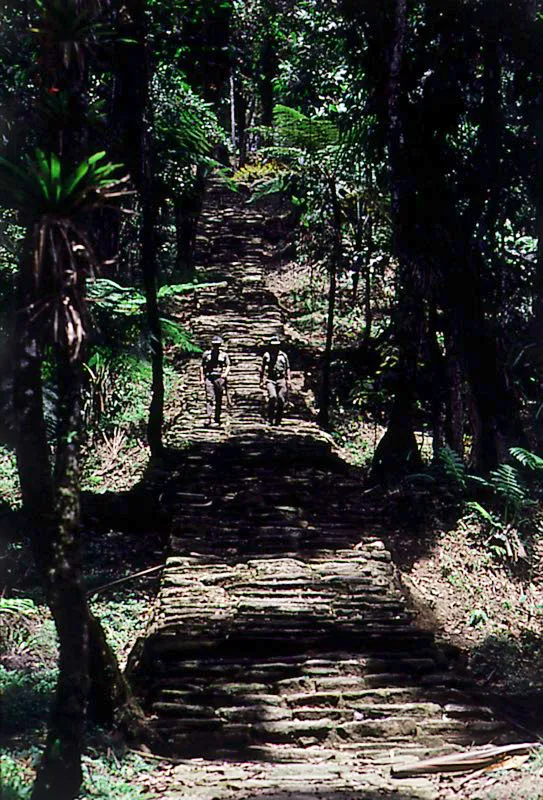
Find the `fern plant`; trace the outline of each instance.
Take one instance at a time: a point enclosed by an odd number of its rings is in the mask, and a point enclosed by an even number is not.
[[[102,325],[114,325],[119,319],[128,318],[137,323],[141,327],[144,321],[144,310],[146,301],[144,296],[137,288],[122,286],[111,279],[101,278],[94,278],[88,282],[87,291],[87,297],[92,307],[97,311],[102,312]],[[193,342],[189,332],[176,322],[162,316],[161,323],[165,339],[180,348],[183,353],[194,354],[201,352],[200,348]],[[158,293],[158,298],[163,298],[176,295],[193,288],[193,284],[178,284],[169,286],[162,286]]]
[[[259,161],[241,167],[233,177],[235,183],[252,189],[254,200],[272,193],[286,190],[298,181],[307,184],[316,183],[329,168],[333,173],[337,165],[338,155],[341,151],[340,134],[338,127],[330,120],[316,116],[310,117],[295,109],[282,105],[275,105],[273,115],[273,128],[265,131],[266,135],[271,137],[273,144],[260,149]]]
[[[460,455],[447,444],[439,450],[437,460],[437,466],[447,485],[457,493],[461,493],[465,491],[467,486],[467,469]]]
[[[525,467],[534,472],[543,472],[543,458],[542,458],[534,453],[520,447],[512,447],[509,451],[511,456],[520,464]]]
[[[93,306],[106,312],[113,317],[120,315],[127,316],[136,315],[142,313],[145,303],[145,298],[143,294],[133,287],[122,286],[111,279],[101,278],[94,278],[87,283],[87,298]]]
[[[520,476],[516,468],[509,464],[502,464],[495,470],[491,471],[489,483],[493,490],[496,496],[502,499],[504,506],[504,522],[507,524],[518,515],[519,511],[529,502],[526,488],[523,484]]]
[[[466,508],[477,516],[490,534],[486,540],[486,545],[493,554],[514,562],[527,557],[526,549],[521,538],[522,531],[526,531],[531,519],[530,509],[536,504],[533,498],[534,478],[543,476],[543,459],[536,454],[520,447],[511,447],[508,453],[517,464],[501,464],[494,470],[490,472],[488,479],[477,476],[468,476],[471,481],[488,492],[490,496],[490,503],[486,506],[477,501],[466,502]]]
[[[309,117],[301,112],[283,105],[275,105],[273,116],[275,135],[280,145],[306,151],[312,154],[339,143],[339,131],[336,125],[328,119],[317,117]]]

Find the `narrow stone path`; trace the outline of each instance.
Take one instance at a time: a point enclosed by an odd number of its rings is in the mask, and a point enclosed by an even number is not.
[[[173,509],[170,549],[153,620],[134,676],[158,739],[158,751],[181,759],[169,798],[224,798],[434,798],[439,794],[436,780],[397,781],[390,777],[391,764],[478,743],[500,740],[507,732],[490,710],[470,700],[468,680],[454,673],[429,634],[418,629],[399,585],[391,557],[378,535],[372,535],[372,517],[365,506],[359,475],[341,460],[328,436],[314,423],[303,397],[303,375],[294,373],[297,390],[283,426],[271,429],[263,420],[263,399],[257,385],[261,351],[271,333],[283,336],[283,321],[277,303],[264,286],[264,271],[269,252],[263,236],[266,221],[260,212],[214,184],[208,193],[199,240],[199,263],[207,282],[174,308],[180,320],[190,319],[190,330],[202,348],[216,332],[223,336],[233,363],[230,381],[231,406],[224,430],[206,428],[203,393],[198,381],[199,358],[182,365],[186,388],[181,411],[171,429],[170,447],[185,447],[184,469],[168,478],[165,489]]]

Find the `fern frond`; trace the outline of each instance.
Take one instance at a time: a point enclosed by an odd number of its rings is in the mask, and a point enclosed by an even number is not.
[[[543,458],[530,451],[520,447],[511,447],[509,451],[510,455],[524,467],[536,471],[543,470]]]
[[[121,315],[128,316],[141,313],[145,304],[145,298],[143,294],[133,287],[125,287],[120,285],[111,279],[101,278],[96,278],[89,281],[87,287],[87,294],[88,300],[98,307],[103,309],[115,316]]]
[[[491,483],[487,480],[481,476],[472,474],[467,474],[467,481],[472,483],[480,487],[487,489],[492,489],[493,487]]]
[[[282,105],[276,105],[273,114],[275,132],[279,142],[288,146],[297,147],[310,152],[315,152],[331,145],[337,144],[339,137],[339,131],[337,126],[329,120],[316,117],[309,117],[295,109]]]
[[[472,511],[477,514],[480,518],[491,525],[496,527],[500,527],[500,523],[498,519],[490,512],[483,506],[479,503],[475,501],[470,501],[465,504],[466,509]]]
[[[522,505],[527,499],[527,492],[520,479],[518,472],[513,466],[506,464],[502,464],[495,470],[491,471],[490,476],[490,481],[496,493],[502,497],[506,502],[516,506]]]
[[[169,319],[161,318],[161,326],[164,339],[168,340],[179,348],[186,354],[199,354],[201,350],[193,341],[189,333],[183,327]]]
[[[446,445],[438,451],[438,464],[448,483],[458,490],[466,490],[467,472],[465,464],[459,454],[449,446]]]

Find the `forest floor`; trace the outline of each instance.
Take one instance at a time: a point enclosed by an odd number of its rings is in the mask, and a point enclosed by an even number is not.
[[[454,504],[410,484],[386,491],[370,489],[364,499],[372,517],[380,516],[379,534],[391,550],[403,586],[410,597],[420,625],[432,631],[461,664],[470,668],[482,692],[489,697],[502,697],[501,711],[526,728],[526,742],[540,736],[543,713],[543,538],[537,534],[532,537],[528,564],[515,565],[498,560],[485,543],[478,525]],[[161,498],[171,465],[149,464],[141,430],[129,435],[105,438],[94,443],[86,465],[87,489],[84,499],[85,524],[84,533],[86,578],[90,591],[163,563],[170,523]],[[56,645],[51,623],[35,586],[35,577],[25,549],[12,536],[18,525],[17,512],[6,512],[3,518],[7,542],[2,557],[10,596],[31,600],[25,613],[19,610],[0,642],[0,680],[6,693],[3,733],[11,800],[26,798],[34,758],[43,739],[44,725],[55,677]],[[93,733],[85,765],[87,776],[84,798],[181,798],[184,785],[191,797],[249,797],[284,798],[287,794],[266,794],[248,788],[265,785],[265,766],[244,768],[227,761],[205,766],[205,786],[196,791],[198,766],[124,751],[118,741]],[[100,616],[121,660],[125,660],[135,640],[148,626],[160,573],[152,573],[100,591],[92,601],[94,611]],[[440,798],[495,800],[540,800],[543,768],[540,756],[513,769],[462,778],[445,778],[438,782]],[[312,316],[309,336],[299,300],[309,277],[290,264],[270,266],[267,281],[288,316],[286,332],[293,349],[304,363],[315,363],[323,335],[323,318]],[[364,470],[382,428],[377,422],[353,417],[336,434],[343,456]],[[182,410],[182,383],[174,387],[167,404],[166,440],[176,426]],[[304,794],[301,783],[297,797],[341,799],[369,797],[359,792],[354,781],[351,791]],[[3,473],[5,499],[16,500],[16,482],[8,464]],[[167,355],[173,365],[180,363],[174,346]],[[345,322],[345,331],[351,330],[351,319]],[[381,796],[376,784],[374,797]]]

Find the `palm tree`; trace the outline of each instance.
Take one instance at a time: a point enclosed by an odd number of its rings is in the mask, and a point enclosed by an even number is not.
[[[27,230],[23,256],[19,270],[15,346],[15,407],[18,414],[17,462],[32,551],[56,625],[60,647],[57,691],[46,745],[34,791],[33,797],[75,797],[81,782],[80,761],[89,685],[90,650],[102,652],[109,669],[117,667],[112,653],[104,649],[105,640],[91,618],[82,581],[79,541],[79,439],[82,367],[87,328],[84,278],[93,265],[93,257],[83,224],[95,208],[113,203],[125,191],[124,180],[116,177],[118,166],[105,162],[105,153],[98,153],[66,172],[58,155],[38,151],[18,166],[0,158],[0,187],[3,203],[18,210]],[[57,430],[53,464],[51,460],[43,415],[41,371],[44,349],[54,352],[58,385]],[[92,642],[88,632],[93,627]]]
[[[40,41],[40,88],[49,102],[41,104],[47,123],[42,132],[46,148],[18,163],[0,160],[0,190],[4,204],[17,209],[27,232],[18,278],[14,380],[15,407],[18,415],[17,460],[31,546],[57,629],[59,641],[59,675],[45,750],[41,759],[32,798],[74,798],[82,782],[81,757],[92,663],[95,683],[107,688],[112,699],[126,693],[115,659],[99,627],[90,614],[83,585],[80,548],[79,449],[82,368],[88,327],[85,298],[85,278],[95,263],[88,234],[93,213],[98,208],[110,205],[126,192],[125,179],[118,176],[118,166],[106,162],[104,152],[84,158],[87,147],[86,94],[88,57],[103,29],[96,18],[96,5],[75,0],[42,0],[40,25],[35,29]],[[45,349],[53,354],[59,393],[55,450],[51,459],[43,418],[41,370]]]

